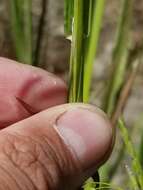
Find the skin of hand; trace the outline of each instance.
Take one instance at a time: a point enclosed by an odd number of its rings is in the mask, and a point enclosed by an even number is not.
[[[65,84],[62,80],[51,74],[41,69],[18,63],[8,59],[0,58],[0,143],[0,190],[75,190],[90,176],[107,160],[111,152],[114,142],[114,131],[109,121],[104,113],[97,108],[90,105],[82,104],[66,104],[67,94],[67,89]]]

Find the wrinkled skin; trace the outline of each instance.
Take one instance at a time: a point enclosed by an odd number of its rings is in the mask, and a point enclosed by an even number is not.
[[[66,104],[67,94],[67,89],[65,84],[62,80],[51,74],[41,69],[17,63],[8,59],[0,58],[0,136],[0,190],[61,190],[77,190],[84,180],[90,176],[106,161],[110,154],[113,146],[114,140],[113,129],[105,114],[97,108],[89,105],[81,104]]]

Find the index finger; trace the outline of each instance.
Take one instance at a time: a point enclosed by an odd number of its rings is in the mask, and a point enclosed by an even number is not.
[[[37,68],[27,65],[21,64],[11,60],[3,58],[0,58],[0,128],[3,128],[9,125],[26,118],[30,116],[35,113],[39,112],[50,107],[61,104],[66,102],[67,92],[66,86],[64,82],[60,79],[52,74],[45,71],[39,68]]]

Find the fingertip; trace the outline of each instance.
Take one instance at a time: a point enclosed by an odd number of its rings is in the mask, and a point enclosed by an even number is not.
[[[65,112],[62,116],[57,122],[56,129],[67,145],[71,150],[74,156],[78,158],[82,164],[83,170],[89,170],[89,168],[92,168],[96,166],[96,169],[107,159],[111,151],[113,144],[113,130],[110,122],[106,115],[100,110],[88,105],[75,104],[77,105],[72,105],[72,108],[71,108]]]

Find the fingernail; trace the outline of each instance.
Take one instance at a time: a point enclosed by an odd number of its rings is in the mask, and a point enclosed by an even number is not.
[[[83,170],[87,170],[93,166],[93,165],[98,167],[103,158],[110,150],[109,150],[111,146],[112,140],[112,128],[110,123],[108,119],[104,118],[102,114],[97,111],[93,112],[88,109],[78,108],[79,107],[72,109],[71,109],[67,111],[59,118],[55,127],[59,134],[62,138],[74,157],[79,160],[82,166]]]

